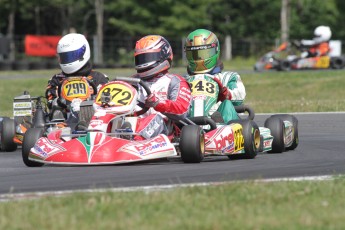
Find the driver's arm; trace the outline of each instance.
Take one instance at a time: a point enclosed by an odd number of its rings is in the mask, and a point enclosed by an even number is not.
[[[168,99],[163,101],[160,101],[157,106],[154,107],[155,110],[164,114],[170,117],[172,117],[168,115],[172,115],[175,117],[177,116],[178,118],[183,119],[187,117],[187,115],[189,108],[191,104],[191,91],[188,82],[183,78],[179,76],[175,75],[174,76],[171,80],[169,87],[168,94]]]
[[[220,79],[223,85],[226,85],[229,90],[231,93],[231,100],[232,102],[236,102],[240,104],[244,101],[246,96],[246,92],[245,87],[241,78],[239,74],[235,72],[224,72],[222,73],[217,74],[213,77]]]
[[[56,74],[49,80],[47,86],[46,85],[45,96],[46,98],[48,103],[48,107],[51,109],[52,108],[52,104],[54,99],[59,97],[58,92],[58,88],[64,78],[64,75],[60,74]]]

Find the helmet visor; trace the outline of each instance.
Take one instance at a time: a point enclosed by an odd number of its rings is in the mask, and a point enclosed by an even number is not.
[[[66,64],[74,62],[78,60],[82,60],[86,51],[86,45],[83,45],[82,47],[76,50],[61,53],[57,54],[59,55],[60,64]]]
[[[154,52],[150,53],[145,53],[139,54],[135,56],[135,65],[138,66],[148,63],[152,62],[159,61],[161,56],[160,53],[161,52]]]
[[[217,46],[214,44],[210,44],[210,45],[192,46],[187,46],[186,49],[186,56],[188,60],[203,60],[208,59],[217,54]]]

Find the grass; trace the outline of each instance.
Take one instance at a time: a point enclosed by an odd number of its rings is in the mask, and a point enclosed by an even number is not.
[[[145,192],[141,191],[131,192],[111,192],[68,195],[64,197],[47,197],[35,200],[24,200],[0,203],[0,229],[48,229],[52,230],[57,229],[142,229],[253,229],[343,229],[343,213],[345,202],[344,177],[329,181],[281,182],[242,182],[219,186],[178,188],[164,191]]]
[[[246,102],[253,107],[256,112],[315,112],[338,111],[345,111],[345,103],[343,103],[343,98],[345,98],[345,92],[342,87],[345,83],[345,74],[344,70],[337,71],[333,70],[321,71],[311,71],[277,72],[272,72],[248,74],[243,74],[242,76],[247,92]]]
[[[246,61],[239,59],[225,64],[225,69],[239,72],[245,85],[247,94],[245,103],[252,106],[256,113],[262,113],[315,112],[340,111],[345,111],[345,103],[342,102],[345,97],[345,91],[342,89],[345,84],[345,70],[305,71],[277,72],[278,71],[256,72],[251,71],[252,67],[252,60]],[[25,90],[29,91],[33,96],[44,95],[45,88],[49,79],[58,70],[47,70],[43,71],[7,72],[0,72],[0,96],[1,100],[0,109],[0,116],[12,116],[12,105],[13,97],[21,94]],[[131,69],[100,69],[100,71],[108,75],[111,80],[115,76],[130,76],[135,72]],[[185,74],[185,68],[177,67],[170,71],[181,75]],[[18,76],[27,76],[24,79],[18,78]]]

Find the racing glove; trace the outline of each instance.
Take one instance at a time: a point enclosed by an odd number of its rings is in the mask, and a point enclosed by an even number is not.
[[[82,100],[78,98],[74,98],[76,99],[73,99],[70,105],[71,106],[71,110],[74,112],[79,112],[80,110],[80,105],[82,101]]]
[[[151,94],[146,98],[145,102],[145,106],[148,107],[154,107],[152,108],[156,107],[159,103],[160,102],[158,97],[155,96],[155,94]]]
[[[213,78],[214,81],[217,82],[218,86],[219,86],[218,101],[231,100],[232,96],[232,95],[229,89],[225,86],[223,86],[223,85],[219,79],[217,78]]]

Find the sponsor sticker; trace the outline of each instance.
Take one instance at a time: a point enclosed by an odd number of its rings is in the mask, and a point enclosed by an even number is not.
[[[16,109],[31,109],[32,107],[32,103],[30,102],[14,102],[13,104],[13,108]]]
[[[31,109],[29,110],[14,110],[13,112],[13,116],[15,117],[26,116],[30,116],[32,115],[32,111]]]
[[[156,138],[145,141],[137,142],[133,144],[126,145],[119,149],[119,151],[123,151],[141,155],[142,156],[146,156],[151,154],[155,154],[158,152],[167,151],[172,149],[171,145],[168,145],[168,140],[165,139],[163,135],[160,135],[156,137]]]
[[[104,123],[103,122],[102,120],[91,120],[89,125],[93,128],[100,126]]]
[[[35,154],[36,154],[44,158],[45,158],[50,154],[55,153],[59,151],[64,150],[53,144],[46,138],[40,138],[34,146]]]

